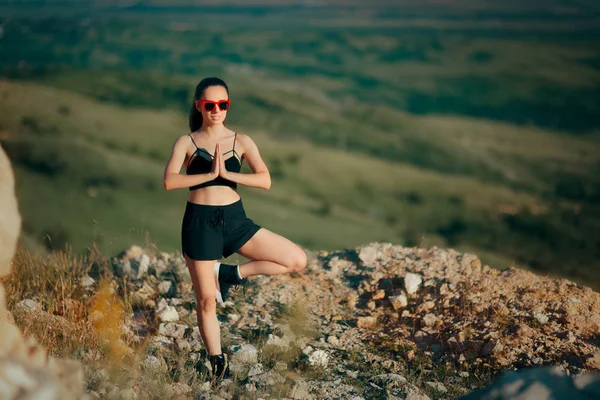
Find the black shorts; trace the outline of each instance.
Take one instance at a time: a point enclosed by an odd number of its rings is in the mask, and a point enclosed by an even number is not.
[[[226,205],[207,205],[188,202],[184,214],[181,234],[183,254],[194,260],[219,260],[223,257],[228,257],[241,248],[261,227],[246,216],[241,199],[233,203]]]

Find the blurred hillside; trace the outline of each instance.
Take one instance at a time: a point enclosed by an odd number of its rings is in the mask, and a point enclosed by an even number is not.
[[[218,75],[229,83],[233,105],[227,125],[255,137],[274,179],[271,192],[241,188],[248,211],[257,222],[310,248],[326,250],[382,241],[413,245],[440,245],[478,254],[486,263],[499,268],[515,265],[564,276],[600,288],[600,145],[598,128],[600,67],[599,32],[592,23],[599,17],[592,4],[583,1],[567,7],[560,1],[543,9],[527,3],[517,10],[456,3],[456,7],[414,5],[390,9],[381,4],[356,8],[280,6],[187,7],[185,3],[137,2],[116,9],[115,3],[88,5],[47,2],[33,17],[26,12],[33,4],[0,5],[0,140],[15,167],[24,225],[24,242],[31,248],[61,248],[68,242],[81,252],[95,240],[107,252],[115,252],[147,235],[167,251],[178,249],[185,191],[165,193],[161,186],[162,171],[174,139],[187,131],[186,116],[195,84],[203,76]]]

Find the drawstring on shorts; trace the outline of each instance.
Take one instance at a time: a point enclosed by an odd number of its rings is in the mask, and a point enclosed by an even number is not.
[[[210,214],[208,222],[211,227],[215,227],[219,225],[225,225],[224,213],[222,208],[218,208]]]

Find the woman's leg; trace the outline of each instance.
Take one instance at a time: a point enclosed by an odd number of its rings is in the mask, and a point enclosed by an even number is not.
[[[252,260],[239,266],[239,271],[242,278],[259,274],[268,275],[274,275],[301,271],[307,265],[307,257],[305,252],[301,248],[291,241],[284,237],[274,233],[262,227],[254,236],[236,252],[246,258]]]
[[[198,326],[205,346],[209,354],[214,355],[221,353],[220,328],[216,313],[216,287],[213,269],[216,260],[210,261],[203,261],[193,260],[185,256],[186,261],[191,277],[197,303],[197,316]]]

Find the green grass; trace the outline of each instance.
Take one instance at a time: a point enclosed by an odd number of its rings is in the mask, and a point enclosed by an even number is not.
[[[244,187],[239,188],[250,216],[259,224],[313,250],[354,247],[371,241],[386,241],[408,245],[431,245],[448,246],[480,254],[484,261],[501,269],[513,265],[535,268],[539,272],[569,276],[594,285],[598,278],[594,271],[598,224],[597,207],[585,197],[556,199],[547,177],[564,170],[586,182],[595,178],[586,173],[596,165],[597,144],[580,137],[571,137],[528,127],[441,116],[418,117],[391,110],[382,113],[381,125],[396,118],[404,123],[396,137],[409,137],[409,132],[419,132],[420,141],[449,149],[469,169],[462,173],[430,165],[374,158],[364,151],[320,146],[305,139],[278,136],[278,131],[242,129],[232,109],[232,128],[252,135],[274,177],[270,192]],[[180,221],[188,191],[163,191],[161,175],[174,139],[185,131],[186,115],[169,110],[125,109],[68,92],[38,85],[3,81],[0,87],[2,143],[15,165],[20,206],[24,219],[24,241],[30,244],[45,243],[46,247],[59,248],[67,241],[80,251],[95,241],[105,252],[114,253],[129,245],[150,239],[167,251],[179,249]],[[362,117],[352,120],[346,115],[314,116],[327,130],[330,122],[360,125]],[[282,101],[280,118],[309,103],[305,101]],[[481,162],[504,175],[500,180],[474,172]],[[278,90],[270,86],[272,97],[282,96],[290,88]],[[36,101],[50,105],[31,112]],[[297,92],[297,96],[303,99],[316,94]]]

